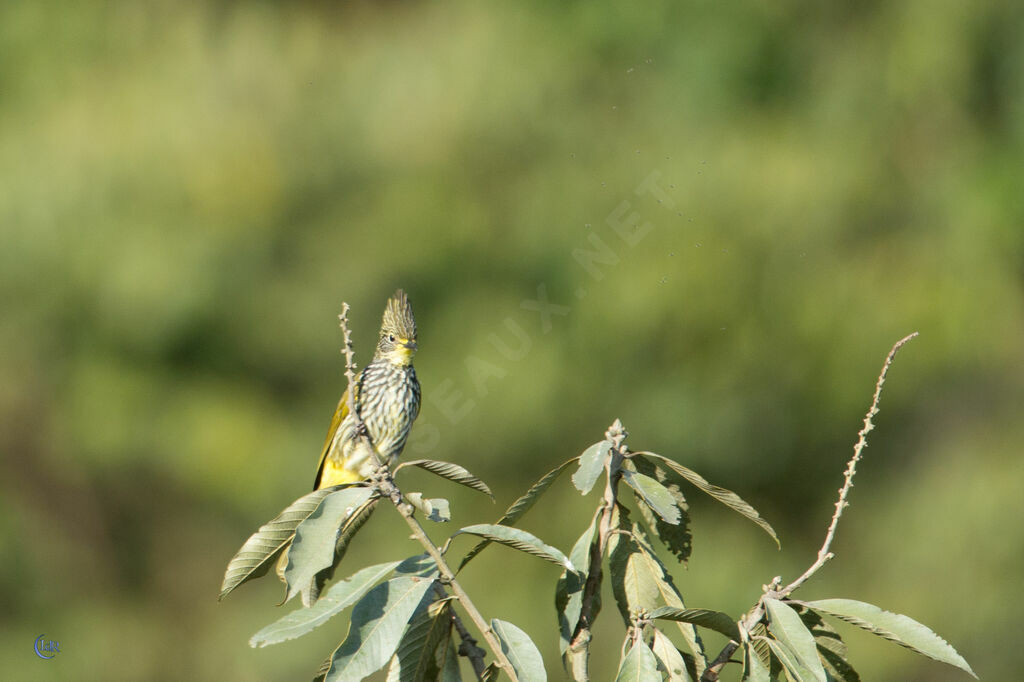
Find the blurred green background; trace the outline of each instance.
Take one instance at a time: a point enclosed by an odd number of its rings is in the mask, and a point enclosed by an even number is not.
[[[725,3],[649,1],[640,3],[298,2],[2,3],[0,17],[0,661],[9,680],[305,680],[346,633],[343,618],[300,640],[257,651],[246,646],[249,635],[286,612],[272,577],[245,586],[219,605],[216,598],[225,564],[249,533],[309,488],[325,427],[344,382],[336,314],[350,301],[358,360],[367,361],[385,299],[399,285],[411,294],[420,329],[419,373],[427,399],[406,455],[461,462],[492,485],[499,503],[414,472],[403,485],[451,498],[455,524],[430,529],[439,540],[460,525],[493,520],[532,480],[599,438],[616,416],[631,430],[630,445],[675,457],[752,502],[780,530],[783,552],[744,519],[692,492],[694,555],[675,577],[689,604],[741,613],[775,574],[793,579],[814,559],[882,359],[895,340],[919,330],[894,366],[832,562],[801,596],[858,598],[920,619],[950,641],[985,679],[1011,679],[1024,665],[1015,605],[1022,595],[1024,330],[1024,7],[1014,2]],[[552,595],[558,569],[501,547],[489,549],[463,576],[484,613],[515,622],[532,635],[560,679]],[[842,627],[864,680],[965,680],[965,674]],[[565,478],[522,525],[568,550],[597,500],[580,498]],[[377,513],[346,560],[353,567],[418,552],[393,514]],[[593,664],[598,679],[611,679],[622,627],[608,594]],[[30,649],[40,632],[62,644],[58,658],[41,662]],[[561,310],[546,319],[531,308],[539,289]]]

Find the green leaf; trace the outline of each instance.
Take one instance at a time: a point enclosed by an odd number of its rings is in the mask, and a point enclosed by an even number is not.
[[[344,556],[352,540],[358,532],[369,519],[379,501],[379,498],[374,497],[359,507],[353,515],[346,519],[339,534],[335,549],[335,558],[334,565],[336,566]]]
[[[537,502],[540,497],[554,482],[569,465],[577,461],[576,456],[564,462],[550,471],[535,483],[519,498],[509,507],[497,523],[503,525],[512,525],[516,522]]]
[[[764,638],[766,642],[775,656],[781,663],[787,675],[792,682],[814,682],[819,679],[814,671],[807,668],[795,653],[790,648],[780,641],[769,638]]]
[[[603,510],[602,506],[597,508],[588,527],[577,540],[570,552],[569,557],[572,564],[579,570],[576,571],[582,575],[586,573],[590,566],[592,545],[594,544],[598,523]]]
[[[517,676],[520,680],[532,682],[545,682],[547,678],[541,655],[539,651],[527,634],[513,624],[496,619],[491,619],[491,626],[492,630],[499,640],[503,652],[510,661]]]
[[[336,491],[336,488],[325,488],[308,494],[296,500],[271,521],[259,528],[257,532],[250,536],[228,564],[220,592],[219,599],[223,598],[241,584],[265,574],[274,560],[289,544],[294,536],[295,529],[315,511],[324,497]]]
[[[483,537],[491,541],[500,543],[540,558],[572,571],[577,570],[567,556],[555,547],[546,544],[538,538],[530,533],[522,530],[506,526],[491,524],[477,524],[462,528],[458,533],[466,533]]]
[[[637,640],[622,660],[616,678],[616,682],[649,682],[660,678],[657,659],[648,645],[641,640]]]
[[[692,550],[692,536],[689,528],[690,522],[687,502],[680,488],[683,479],[677,475],[643,457],[631,457],[624,466],[659,481],[672,496],[681,516],[678,524],[670,524],[654,514],[638,494],[634,493],[637,500],[637,507],[647,525],[672,554],[681,562],[687,562]]]
[[[299,637],[316,628],[357,601],[378,582],[394,572],[400,575],[413,575],[421,577],[431,577],[438,574],[437,564],[426,554],[420,554],[398,562],[390,562],[365,568],[331,587],[326,594],[310,607],[297,609],[253,635],[249,643],[251,647],[262,647]]]
[[[323,587],[334,575],[336,569],[343,559],[352,540],[369,519],[381,498],[373,497],[362,505],[350,516],[344,521],[338,533],[333,562],[330,567],[319,572],[311,582],[308,588],[308,600],[314,604],[319,598]],[[283,576],[287,563],[287,551],[283,556],[283,565],[279,561],[280,578],[287,584]]]
[[[489,487],[480,479],[473,475],[465,468],[457,464],[435,460],[422,459],[405,462],[396,467],[395,473],[407,466],[416,466],[448,480],[458,483],[488,495],[494,501],[494,496]]]
[[[672,525],[678,525],[680,521],[680,510],[675,504],[675,499],[667,489],[654,479],[645,475],[625,469],[622,472],[622,480],[640,496],[646,505],[665,521]]]
[[[906,616],[883,610],[876,606],[855,600],[843,599],[826,599],[799,603],[821,613],[831,615],[935,660],[954,666],[977,678],[975,673],[963,657],[950,645],[926,626]]]
[[[367,567],[331,587],[325,595],[309,608],[299,608],[254,634],[249,642],[250,646],[256,648],[278,643],[299,637],[314,629],[357,601],[381,580],[389,576],[401,562],[395,561]]]
[[[424,600],[413,616],[391,661],[386,682],[431,682],[440,678],[452,648],[452,623],[450,598],[428,603]]]
[[[540,497],[569,465],[576,462],[578,458],[574,457],[564,462],[546,474],[529,488],[526,492],[511,505],[497,522],[497,525],[512,526],[533,506]],[[488,539],[477,544],[462,560],[456,573],[460,572],[463,567],[491,543]]]
[[[569,555],[570,561],[578,568],[579,572],[565,570],[556,583],[555,605],[559,623],[560,653],[564,655],[572,640],[581,613],[583,592],[587,578],[586,572],[589,568],[591,547],[594,541],[597,523],[603,509],[599,508],[593,517],[591,523],[577,541]]]
[[[723,612],[705,609],[682,609],[666,606],[650,611],[649,618],[653,620],[665,620],[689,623],[716,631],[737,642],[741,641],[739,630],[736,622],[727,614]]]
[[[353,611],[348,636],[333,654],[325,682],[342,682],[348,680],[361,679],[377,671],[391,658],[398,646],[409,620],[434,582],[432,578],[403,576],[393,578],[376,586],[357,603]]]
[[[776,599],[765,597],[763,600],[769,619],[768,631],[792,653],[800,667],[808,673],[815,682],[826,682],[826,674],[818,655],[817,649],[813,636],[795,610],[785,603]]]
[[[757,623],[751,629],[748,641],[758,656],[763,665],[767,667],[771,666],[773,660],[771,655],[771,651],[767,643],[768,630],[763,620]]]
[[[403,494],[404,499],[420,510],[427,519],[436,522],[448,522],[451,518],[449,505],[448,501],[442,498],[432,498],[428,499],[423,497],[422,493],[416,492],[412,492]]]
[[[670,459],[654,453],[644,452],[643,456],[656,458],[665,463],[668,467],[704,492],[757,524],[776,541],[777,545],[781,546],[774,530],[768,522],[764,520],[754,508],[734,493],[726,489],[711,484],[696,472]],[[636,459],[639,455],[634,455],[632,459]]]
[[[445,659],[439,682],[462,682],[462,678],[460,669],[458,649],[455,645],[453,638],[449,638],[448,646],[446,648]]]
[[[619,532],[612,534],[610,540],[609,564],[613,593],[624,621],[629,625],[631,612],[641,608],[650,612],[663,605],[685,610],[685,605],[667,570],[648,543],[640,526],[629,521],[628,510],[617,504],[614,514],[614,522]],[[688,623],[676,622],[687,645],[695,657],[698,677],[706,667],[706,660],[701,640],[694,626]]]
[[[848,661],[848,651],[838,632],[816,612],[799,604],[797,609],[800,614],[801,619],[814,637],[819,656],[826,671],[830,678],[842,682],[860,682],[859,676]]]
[[[769,669],[761,660],[758,654],[750,643],[746,643],[743,648],[744,654],[744,671],[742,679],[746,682],[770,682],[770,673]]]
[[[588,447],[579,457],[579,467],[572,477],[572,481],[578,490],[584,495],[588,494],[604,470],[606,460],[612,446],[611,441],[603,440]]]
[[[653,638],[651,644],[651,649],[657,660],[659,670],[666,682],[692,682],[687,670],[683,656],[667,636],[657,628],[653,628]]]
[[[284,573],[288,588],[287,601],[302,591],[304,605],[308,607],[312,604],[310,585],[317,573],[333,565],[339,529],[345,520],[353,516],[355,511],[374,495],[374,490],[366,487],[351,487],[333,492],[325,497],[314,512],[297,526],[291,546],[288,551],[288,564]]]

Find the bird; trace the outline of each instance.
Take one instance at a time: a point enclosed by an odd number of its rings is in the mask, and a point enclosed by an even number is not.
[[[390,465],[401,453],[420,408],[421,390],[413,364],[413,358],[418,349],[416,324],[408,296],[399,288],[386,304],[374,357],[358,376],[354,386],[349,386],[341,398],[333,415],[321,453],[313,490],[365,480],[373,473],[376,463],[365,447],[360,447],[356,421],[349,411],[348,393],[354,390],[354,407],[364,424],[366,437],[382,463]]]

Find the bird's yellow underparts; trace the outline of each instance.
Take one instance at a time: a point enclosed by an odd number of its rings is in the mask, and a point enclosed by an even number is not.
[[[404,447],[413,423],[419,412],[421,392],[412,361],[418,348],[416,325],[408,298],[403,290],[398,290],[387,302],[374,359],[359,374],[354,386],[348,388],[336,407],[322,450],[314,489],[363,480],[372,473],[376,461],[366,446],[372,447],[381,463],[389,463],[399,456]],[[365,439],[356,437],[356,419],[349,412],[348,390],[354,391],[353,403],[366,428]]]

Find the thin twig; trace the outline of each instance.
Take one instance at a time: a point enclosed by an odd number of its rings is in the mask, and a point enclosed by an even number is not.
[[[345,374],[349,385],[348,398],[348,409],[355,422],[354,437],[360,442],[355,445],[368,448],[376,468],[371,479],[376,490],[384,497],[390,499],[411,529],[414,537],[424,548],[438,567],[442,583],[450,586],[456,597],[487,642],[496,661],[513,682],[519,682],[513,667],[503,650],[500,642],[489,625],[460,584],[456,581],[454,572],[448,565],[439,549],[431,540],[414,515],[413,507],[404,501],[400,490],[394,482],[386,465],[380,458],[372,446],[364,423],[355,407],[354,395],[356,386],[354,373],[356,368],[348,323],[349,304],[343,303],[339,323],[343,333],[346,362]],[[475,646],[475,641],[456,617],[452,619],[463,640],[466,655],[471,661],[478,678],[481,678],[484,665],[482,650]]]
[[[477,640],[471,635],[454,609],[450,609],[451,620],[462,642],[458,650],[459,654],[468,658],[473,666],[474,672],[478,680],[482,679],[486,666],[484,659],[486,652],[477,646]],[[450,597],[440,583],[435,583],[434,588],[436,594],[442,599]]]
[[[872,403],[863,421],[863,426],[858,434],[859,438],[854,447],[854,453],[844,473],[844,484],[839,493],[839,497],[835,504],[835,509],[824,541],[818,553],[816,561],[802,575],[780,591],[781,596],[787,596],[798,588],[834,556],[830,549],[835,536],[836,530],[844,509],[848,506],[847,497],[852,487],[857,465],[867,444],[866,435],[875,428],[872,418],[879,412],[878,406],[882,389],[889,369],[897,352],[909,341],[919,334],[914,332],[896,343],[887,356],[877,381]]]
[[[839,496],[835,504],[835,510],[822,545],[818,552],[816,560],[802,575],[784,587],[781,587],[781,578],[777,577],[765,588],[765,594],[755,607],[739,623],[741,631],[749,632],[764,618],[765,612],[763,601],[764,597],[780,599],[788,596],[800,587],[829,561],[834,557],[831,548],[839,521],[845,508],[849,505],[847,498],[852,487],[857,465],[867,444],[866,436],[875,428],[872,418],[877,414],[881,393],[887,374],[896,354],[905,344],[918,335],[917,331],[899,340],[892,348],[886,358],[877,380],[872,403],[863,421],[863,426],[858,434],[858,440],[854,447],[854,453],[844,472],[844,485],[839,491]],[[740,644],[732,639],[726,645],[701,677],[701,682],[717,682],[720,671],[729,660]]]
[[[356,408],[355,396],[358,386],[356,382],[355,373],[357,366],[354,360],[354,353],[350,331],[348,327],[348,315],[350,308],[348,302],[342,302],[342,312],[339,315],[339,325],[343,333],[343,352],[346,359],[345,374],[348,386],[347,397],[348,413],[352,416],[354,423],[354,431],[358,440],[362,440],[361,445],[367,446],[373,461],[379,470],[383,463],[369,441],[367,430],[360,413]]]

